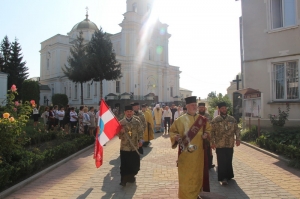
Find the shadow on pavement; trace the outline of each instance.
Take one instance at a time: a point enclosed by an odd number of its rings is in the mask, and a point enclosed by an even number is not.
[[[286,162],[279,160],[278,162],[274,163],[273,164],[277,166],[278,167],[279,167],[284,170],[289,172],[294,175],[298,177],[300,177],[300,170],[298,170],[294,168],[288,166]]]
[[[246,193],[242,190],[234,178],[228,181],[228,185],[221,185],[218,179],[217,167],[214,169],[210,169],[209,173],[210,181],[210,191],[212,192],[203,192],[200,194],[203,199],[216,199],[235,198],[237,194],[238,195],[242,197],[244,199],[249,199],[249,198]],[[222,195],[218,194],[216,193],[222,193]]]
[[[151,145],[147,147],[143,147],[143,155],[140,157],[143,158],[145,157],[152,151],[153,147],[151,147]]]
[[[107,174],[104,178],[103,181],[102,191],[106,193],[105,194],[102,198],[109,198],[113,199],[122,198],[126,195],[126,198],[133,198],[134,195],[136,191],[137,187],[135,183],[127,183],[125,187],[123,187],[119,185],[121,177],[120,176],[120,157],[116,158],[118,159],[114,159],[109,162],[109,164],[114,166]]]
[[[89,188],[85,193],[77,197],[77,199],[86,199],[88,196],[93,190],[93,188]]]

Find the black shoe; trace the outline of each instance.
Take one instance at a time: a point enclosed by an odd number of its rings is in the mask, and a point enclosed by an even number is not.
[[[224,185],[228,185],[228,182],[226,178],[222,180],[221,184]]]
[[[126,183],[122,182],[121,181],[119,185],[123,186],[124,188],[126,185]]]
[[[211,169],[215,167],[214,163],[213,165],[211,165],[210,164],[209,169]]]

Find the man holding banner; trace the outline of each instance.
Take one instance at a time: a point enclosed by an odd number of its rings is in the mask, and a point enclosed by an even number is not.
[[[170,131],[170,137],[173,150],[178,146],[179,147],[178,154],[178,169],[179,187],[179,191],[178,195],[180,199],[193,199],[200,198],[199,194],[202,188],[204,192],[205,191],[209,191],[208,164],[207,157],[204,152],[204,141],[209,135],[211,128],[209,123],[206,118],[198,114],[197,105],[197,98],[193,96],[185,98],[186,103],[187,113],[178,118],[171,126]]]
[[[125,186],[127,182],[131,183],[135,182],[135,176],[140,169],[140,155],[138,149],[142,146],[142,142],[144,129],[139,120],[135,117],[133,117],[133,109],[131,105],[127,105],[124,112],[125,116],[120,122],[122,128],[119,134],[119,139],[121,139],[120,155],[121,163],[120,169],[121,179],[120,185]]]

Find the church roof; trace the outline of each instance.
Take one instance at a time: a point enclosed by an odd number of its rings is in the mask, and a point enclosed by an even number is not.
[[[74,31],[84,29],[91,29],[96,31],[99,30],[96,24],[94,23],[88,19],[88,14],[86,14],[86,19],[85,19],[82,21],[78,23],[72,28],[71,32]]]
[[[109,93],[109,94],[105,96],[117,96],[117,95],[113,93]]]

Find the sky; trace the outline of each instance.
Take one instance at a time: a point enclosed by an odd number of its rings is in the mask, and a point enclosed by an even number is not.
[[[226,94],[226,90],[230,85],[230,83],[240,71],[241,66],[240,62],[239,23],[239,18],[241,15],[241,8],[240,1],[230,0],[157,0],[156,5],[157,13],[161,22],[169,25],[168,32],[172,35],[169,41],[169,65],[180,66],[180,87],[193,91],[193,95],[204,99],[211,91],[219,93]],[[122,31],[119,25],[122,21],[126,8],[126,0],[16,0],[0,0],[1,9],[0,16],[0,40],[2,41],[6,34],[11,42],[17,38],[22,48],[23,58],[29,70],[29,77],[40,77],[40,56],[39,51],[41,42],[57,34],[67,35],[75,24],[85,19],[86,9],[87,6],[89,10],[89,19],[95,23],[98,27],[102,27],[104,31],[112,34]]]

